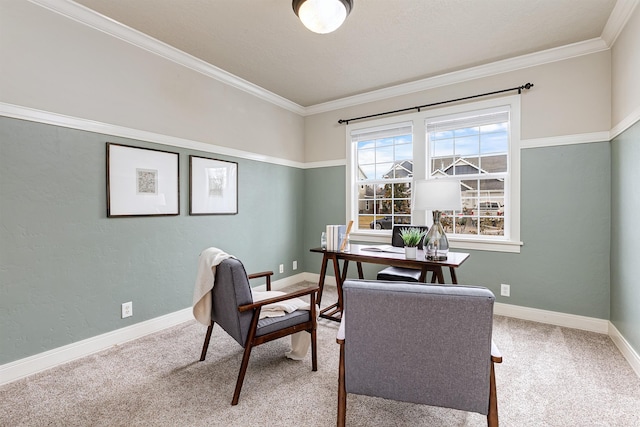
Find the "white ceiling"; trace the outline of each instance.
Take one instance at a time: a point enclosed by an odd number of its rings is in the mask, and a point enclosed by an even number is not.
[[[501,60],[568,45],[601,37],[616,4],[616,0],[354,0],[354,8],[341,28],[332,34],[320,35],[308,31],[294,14],[290,0],[75,0],[80,4],[304,107],[314,105]],[[625,4],[630,0],[617,0]]]

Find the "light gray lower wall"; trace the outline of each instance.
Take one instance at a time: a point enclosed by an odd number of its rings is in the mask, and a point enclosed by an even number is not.
[[[638,122],[612,141],[612,191],[611,200],[612,210],[611,233],[612,238],[611,257],[611,322],[640,355],[640,276],[638,272],[640,248],[640,191],[638,185],[640,181],[640,122]]]
[[[298,258],[304,251],[302,238],[304,209],[301,202],[304,192],[304,170],[201,152],[7,118],[0,116],[0,365],[186,308],[191,305],[198,255],[202,249],[212,246],[219,247],[241,259],[249,273],[273,269],[275,280],[292,275],[292,260],[299,260],[299,272],[304,270],[303,260]],[[180,215],[173,217],[106,218],[106,141],[180,153]],[[238,215],[188,216],[188,158],[190,154],[239,162],[239,211]],[[133,317],[120,320],[120,304],[133,301]],[[278,264],[285,264],[285,274],[278,274]]]
[[[609,202],[610,182],[610,147],[608,142],[604,142],[522,150],[521,159],[522,174],[521,197],[521,236],[524,243],[520,254],[514,254],[471,250],[471,257],[458,271],[458,282],[489,287],[497,296],[498,302],[604,319],[609,319],[609,240],[610,206]],[[337,182],[338,177],[344,177],[345,168],[333,168],[306,170],[307,181],[312,180],[317,183],[312,186],[316,196],[311,198],[309,190],[306,198],[308,219],[305,223],[305,244],[318,247],[318,240],[325,223],[345,222],[344,182]],[[319,273],[321,258],[320,254],[307,254],[307,271]],[[511,284],[511,298],[500,297],[500,283]],[[365,276],[372,279],[380,267],[366,265]]]

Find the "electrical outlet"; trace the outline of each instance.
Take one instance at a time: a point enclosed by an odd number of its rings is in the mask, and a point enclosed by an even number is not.
[[[501,296],[510,297],[510,285],[506,284],[501,284]]]
[[[133,315],[132,308],[132,302],[126,302],[121,305],[121,318],[125,318],[130,317]]]
[[[298,261],[293,261],[293,270],[297,270],[298,267],[297,262]]]
[[[284,273],[284,264],[280,264],[279,267],[279,273]]]

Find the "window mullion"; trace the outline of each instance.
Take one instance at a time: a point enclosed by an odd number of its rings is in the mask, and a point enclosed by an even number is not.
[[[350,209],[347,215],[352,219],[360,219],[360,232],[369,227],[367,215],[371,218],[389,214],[394,222],[408,213],[412,196],[410,189],[414,180],[436,178],[457,180],[464,184],[462,194],[464,211],[455,212],[456,217],[448,216],[453,239],[482,242],[491,241],[518,244],[510,239],[519,240],[519,182],[519,129],[520,107],[519,98],[514,96],[469,103],[403,115],[405,122],[397,122],[397,117],[368,121],[347,126],[347,136],[351,142],[349,165],[351,165],[349,197]],[[412,212],[411,224],[426,224],[428,219],[414,216],[425,212]],[[456,220],[469,219],[468,230],[458,227]],[[376,210],[362,208],[375,200]],[[410,168],[405,168],[398,163],[403,160],[409,162]],[[403,146],[409,150],[399,151],[402,143],[413,144]],[[408,175],[397,178],[399,172]]]

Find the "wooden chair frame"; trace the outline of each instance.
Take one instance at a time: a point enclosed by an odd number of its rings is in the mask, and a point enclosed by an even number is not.
[[[243,357],[234,392],[231,405],[237,405],[247,368],[251,352],[255,346],[299,332],[306,331],[311,334],[312,371],[317,371],[317,357],[316,332],[317,328],[316,299],[318,288],[318,286],[307,288],[280,296],[249,304],[238,306],[238,312],[253,311],[252,321],[244,347]],[[256,337],[258,323],[260,316],[261,308],[266,305],[304,296],[309,294],[310,300],[310,320],[306,322],[285,328],[263,335]],[[201,354],[200,361],[204,361],[206,356],[214,324],[213,320],[207,330]],[[271,280],[272,271],[267,271],[246,276],[250,279],[266,277],[266,284],[267,290],[271,290]]]
[[[487,423],[488,427],[498,427],[498,417],[497,394],[496,388],[494,364],[502,362],[502,357],[497,347],[492,342],[491,357],[490,384],[489,405],[487,417]],[[346,395],[347,395],[345,383],[345,339],[336,339],[337,343],[340,345],[339,366],[337,425],[339,427],[345,427],[346,419]]]

